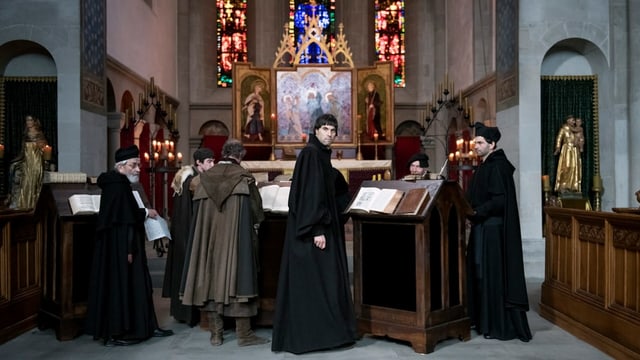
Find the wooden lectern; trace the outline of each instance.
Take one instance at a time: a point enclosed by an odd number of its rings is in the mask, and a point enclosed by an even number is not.
[[[375,213],[352,213],[354,237],[354,299],[358,330],[362,334],[366,333],[408,341],[417,353],[432,353],[437,342],[448,338],[457,337],[463,341],[470,340],[470,321],[467,310],[465,264],[465,214],[469,208],[457,183],[440,180],[421,180],[416,182],[396,181],[364,181],[362,187],[392,188],[406,190],[417,187],[428,188],[430,198],[417,215],[386,215]]]
[[[63,183],[45,184],[42,191],[41,200],[45,217],[44,221],[46,232],[44,244],[42,294],[42,299],[38,321],[38,325],[41,329],[51,327],[55,328],[57,340],[70,340],[80,335],[83,331],[83,324],[86,317],[87,308],[88,292],[95,239],[97,215],[72,215],[68,201],[69,196],[76,194],[101,194],[98,186],[87,184]]]

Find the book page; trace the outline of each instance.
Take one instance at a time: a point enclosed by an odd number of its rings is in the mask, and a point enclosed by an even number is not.
[[[272,211],[277,195],[280,186],[273,184],[275,185],[266,185],[259,188],[259,192],[262,198],[262,206],[265,211]]]
[[[370,211],[371,205],[377,196],[381,189],[376,188],[372,187],[361,187],[351,205],[347,211],[358,210],[368,212]]]
[[[380,191],[375,198],[372,203],[370,207],[369,211],[373,211],[383,213],[392,214],[400,201],[403,195],[403,191],[395,189],[380,189]]]
[[[140,194],[139,194],[137,190],[134,190],[132,191],[137,203],[138,203],[139,208],[145,208],[144,203],[142,199]]]
[[[429,197],[429,191],[425,188],[416,188],[405,191],[405,195],[395,211],[396,214],[411,215],[416,215],[420,210],[425,202]]]
[[[272,205],[271,211],[276,212],[288,213],[288,200],[290,192],[290,187],[286,186],[284,187],[279,187]]]
[[[159,216],[155,218],[147,218],[144,223],[146,235],[148,240],[151,241],[163,238],[167,238],[171,239],[171,234],[169,230],[168,225],[165,219]]]
[[[69,202],[71,209],[73,215],[84,214],[91,214],[99,212],[100,202],[100,195],[80,194],[75,194],[69,197]]]

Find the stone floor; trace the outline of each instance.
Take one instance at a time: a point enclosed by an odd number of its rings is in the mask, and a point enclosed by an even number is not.
[[[174,330],[175,335],[167,338],[153,338],[143,343],[127,347],[105,347],[88,336],[81,336],[71,341],[57,342],[53,329],[43,330],[34,329],[0,346],[0,359],[45,359],[49,360],[84,359],[98,360],[103,359],[211,359],[240,360],[291,359],[295,358],[320,360],[329,359],[369,360],[454,359],[575,359],[587,360],[611,358],[605,354],[542,318],[538,313],[541,280],[530,280],[528,286],[531,308],[528,317],[533,335],[532,342],[488,340],[472,332],[471,340],[464,342],[454,339],[443,341],[436,346],[435,351],[427,355],[415,353],[409,344],[382,337],[374,337],[366,335],[351,348],[298,355],[271,352],[269,344],[241,348],[237,346],[235,334],[232,330],[225,330],[225,343],[219,347],[209,346],[209,333],[197,327],[193,328],[175,321],[168,314],[168,299],[160,298],[164,258],[160,258],[152,251],[148,251],[149,264],[155,288],[154,302],[161,327]],[[258,328],[258,335],[270,338],[271,328]]]

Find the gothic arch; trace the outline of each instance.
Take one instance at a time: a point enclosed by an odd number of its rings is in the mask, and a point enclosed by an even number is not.
[[[209,120],[202,125],[197,133],[202,136],[210,135],[229,136],[230,132],[228,128],[222,121],[216,120]]]

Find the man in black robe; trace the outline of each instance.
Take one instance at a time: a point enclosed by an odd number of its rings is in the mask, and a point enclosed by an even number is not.
[[[157,210],[140,207],[132,191],[132,183],[138,182],[140,170],[139,152],[136,145],[116,150],[114,170],[103,173],[98,177],[98,185],[101,189],[100,208],[96,225],[97,229],[89,289],[87,317],[85,327],[86,332],[96,339],[102,339],[107,346],[136,344],[151,337],[160,337],[172,335],[173,331],[159,329],[152,299],[152,285],[146,258],[144,224],[145,217],[158,217]]]
[[[337,133],[337,120],[332,114],[323,114],[315,120],[314,129],[315,133],[310,135],[309,142],[298,156],[293,175],[289,199],[289,213],[278,284],[272,339],[272,351],[285,351],[297,354],[353,344],[357,338],[354,310],[350,287],[346,253],[340,217],[337,207],[335,186],[336,176],[331,164],[331,145]]]
[[[198,175],[214,166],[214,152],[208,148],[200,148],[193,153],[194,165],[184,166],[175,174],[172,186],[174,193],[173,210],[171,220],[171,229],[172,239],[169,245],[163,283],[162,297],[170,298],[170,314],[178,321],[186,323],[190,326],[196,325],[199,321],[200,310],[194,306],[183,305],[180,299],[180,289],[185,259],[187,255],[188,242],[191,232],[191,224],[194,212],[192,199],[194,187],[190,186],[196,184]]]
[[[471,321],[477,332],[487,338],[506,340],[517,338],[526,342],[532,338],[526,315],[529,308],[524,271],[520,225],[513,173],[515,168],[508,160],[503,150],[495,148],[501,135],[497,127],[486,127],[480,123],[476,123],[475,151],[483,161],[474,174],[469,187],[467,195],[473,210],[469,217],[472,223],[471,234],[467,251],[467,275],[469,310]]]

